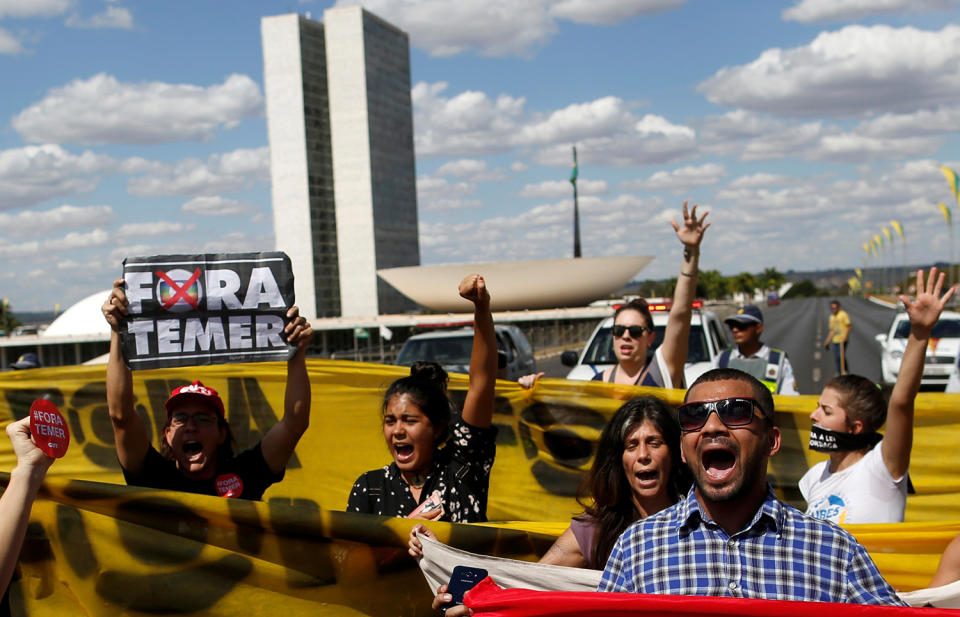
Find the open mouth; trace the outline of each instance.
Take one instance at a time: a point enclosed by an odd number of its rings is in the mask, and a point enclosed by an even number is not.
[[[659,478],[659,473],[655,470],[647,470],[643,471],[635,472],[635,477],[643,483],[645,484],[657,482]]]
[[[412,445],[403,443],[396,443],[394,446],[395,457],[398,463],[408,462],[412,457],[414,453],[414,449]]]
[[[724,481],[730,476],[734,469],[736,461],[736,457],[733,451],[723,448],[715,448],[703,452],[701,458],[701,462],[709,478],[716,481]]]
[[[188,456],[192,456],[199,453],[203,450],[203,446],[199,441],[185,441],[183,444],[183,452]]]

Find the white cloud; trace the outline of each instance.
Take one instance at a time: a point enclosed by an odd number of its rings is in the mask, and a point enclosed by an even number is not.
[[[257,84],[246,75],[232,74],[223,83],[206,87],[158,82],[122,83],[110,75],[100,73],[86,80],[77,79],[62,87],[50,89],[44,98],[12,118],[12,126],[26,141],[64,143],[159,143],[210,139],[218,127],[233,128],[244,118],[262,114],[263,99]]]
[[[92,191],[99,181],[92,175],[114,168],[116,164],[111,158],[86,151],[79,155],[73,154],[56,145],[42,145],[11,149],[0,151],[0,211],[33,205],[54,197]]]
[[[550,15],[559,19],[563,19],[578,23],[597,25],[612,25],[635,17],[639,15],[647,15],[678,7],[684,4],[687,0],[559,0],[550,6]]]
[[[754,188],[759,187],[782,185],[794,183],[794,179],[788,176],[777,174],[773,174],[761,172],[738,177],[727,184],[728,189]]]
[[[665,190],[675,192],[682,192],[695,187],[707,186],[715,184],[726,175],[726,170],[723,165],[711,163],[698,166],[687,166],[668,171],[660,171],[653,174],[647,179],[621,183],[621,188],[628,190],[644,189],[649,190]]]
[[[65,13],[70,9],[73,4],[72,0],[3,0],[0,4],[0,18],[8,17],[19,18],[34,18],[36,17],[45,18],[57,16]]]
[[[515,161],[510,164],[511,171],[518,172],[522,172],[528,169],[528,165],[520,161]]]
[[[269,152],[267,147],[253,149],[240,149],[227,153],[211,155],[206,162],[195,159],[185,159],[173,164],[148,163],[140,159],[131,160],[131,167],[144,170],[143,175],[131,178],[128,184],[129,193],[140,196],[179,195],[192,196],[210,196],[239,190],[249,186],[256,180],[269,181]]]
[[[782,11],[783,20],[807,23],[834,21],[853,21],[876,15],[916,13],[931,11],[950,11],[958,5],[957,0],[800,0],[796,5]]]
[[[23,52],[24,50],[20,40],[12,33],[4,28],[0,28],[0,54],[15,55]]]
[[[664,163],[691,155],[695,151],[696,133],[691,127],[675,124],[662,116],[650,114],[639,117],[630,111],[630,105],[616,97],[605,97],[584,103],[576,103],[551,112],[524,113],[525,99],[501,95],[494,101],[482,92],[467,91],[449,98],[442,96],[446,83],[429,84],[421,82],[414,86],[412,94],[415,114],[415,143],[418,156],[477,156],[503,152],[516,148],[542,147],[534,157],[537,163],[554,166],[568,166],[572,163],[570,146],[575,143],[584,157],[582,161],[592,160],[593,164],[623,166],[648,163]]]
[[[955,104],[960,92],[960,26],[950,25],[939,31],[926,31],[910,27],[896,28],[879,25],[874,27],[848,26],[838,31],[821,33],[808,45],[791,49],[768,49],[750,64],[724,68],[697,87],[711,101],[718,104],[789,115],[853,115],[874,112],[907,112],[939,105]]]
[[[515,56],[528,57],[548,42],[558,31],[558,20],[597,25],[612,25],[640,15],[651,14],[681,5],[685,0],[460,0],[454,2],[445,0],[338,0],[336,6],[361,5],[409,33],[411,44],[435,56],[450,56],[470,52],[492,57]]]
[[[466,209],[474,209],[482,207],[482,202],[475,199],[464,199],[477,191],[477,185],[471,182],[462,181],[451,183],[445,178],[426,175],[417,178],[417,191],[418,209],[425,212],[430,211],[444,211]]]
[[[460,160],[450,161],[442,165],[436,170],[435,174],[439,176],[444,175],[451,175],[459,177],[468,177],[486,171],[487,165],[485,161],[474,159],[458,159]]]
[[[110,239],[110,235],[103,229],[98,228],[88,232],[71,232],[65,235],[64,237],[48,243],[48,247],[51,246],[58,250],[65,250],[101,246],[107,245]]]
[[[113,209],[108,206],[81,206],[63,205],[52,209],[42,211],[32,210],[26,210],[16,214],[6,214],[0,213],[0,234],[12,237],[24,237],[45,235],[54,230],[91,226],[101,226],[110,223],[114,217]]]
[[[234,199],[225,198],[216,194],[215,196],[205,196],[197,197],[183,204],[181,208],[181,212],[209,216],[235,215],[248,214],[256,209],[254,206],[248,202]]]
[[[111,6],[107,6],[104,12],[85,18],[75,15],[71,15],[66,21],[66,25],[69,27],[91,29],[112,28],[129,30],[133,29],[133,16],[129,10],[123,7]]]
[[[947,133],[960,131],[960,106],[945,106],[934,109],[926,109],[907,114],[884,114],[878,117],[866,121],[856,128],[858,133],[873,137],[908,138],[922,136],[940,136]]]
[[[522,197],[539,199],[550,198],[558,198],[567,197],[572,198],[572,184],[568,181],[544,181],[539,183],[525,185],[518,194]],[[578,179],[577,184],[578,196],[583,197],[593,195],[600,195],[607,192],[607,182],[603,180]]]
[[[167,221],[152,221],[154,222],[131,223],[124,224],[118,229],[116,234],[118,238],[124,238],[140,236],[148,236],[178,234],[194,229],[194,225],[189,225],[181,223],[175,223]]]

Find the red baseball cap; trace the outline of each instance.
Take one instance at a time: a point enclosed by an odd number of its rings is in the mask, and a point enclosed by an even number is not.
[[[191,399],[202,403],[217,413],[222,419],[225,415],[224,405],[217,391],[214,389],[203,384],[198,380],[189,385],[182,386],[174,389],[165,404],[168,417],[175,407]]]

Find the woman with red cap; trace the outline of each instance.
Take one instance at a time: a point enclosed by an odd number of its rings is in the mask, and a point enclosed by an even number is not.
[[[151,444],[143,418],[134,410],[132,374],[122,358],[119,330],[122,319],[126,316],[128,303],[122,278],[117,280],[101,311],[112,329],[106,380],[108,409],[113,426],[118,458],[128,484],[188,492],[259,500],[267,487],[283,478],[286,465],[309,422],[311,391],[305,363],[305,351],[314,333],[308,321],[299,315],[298,307],[291,307],[286,314],[290,320],[284,330],[289,344],[298,346],[294,356],[288,361],[284,415],[278,423],[271,427],[257,444],[236,456],[232,452],[232,435],[225,419],[224,405],[216,390],[197,381],[174,389],[166,403],[166,422],[163,428],[160,453]]]

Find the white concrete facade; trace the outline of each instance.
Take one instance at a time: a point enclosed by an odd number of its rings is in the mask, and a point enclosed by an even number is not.
[[[374,237],[374,221],[366,67],[364,48],[363,11],[359,6],[324,11],[324,24],[327,53],[328,83],[336,213],[342,315],[347,316],[371,316],[379,313],[376,290],[376,253]]]
[[[299,15],[291,14],[263,18],[261,22],[267,125],[270,148],[271,192],[277,250],[285,251],[291,259],[295,276],[295,293],[302,315],[308,319],[317,318],[315,281],[313,263],[313,246],[311,234],[302,75]]]

